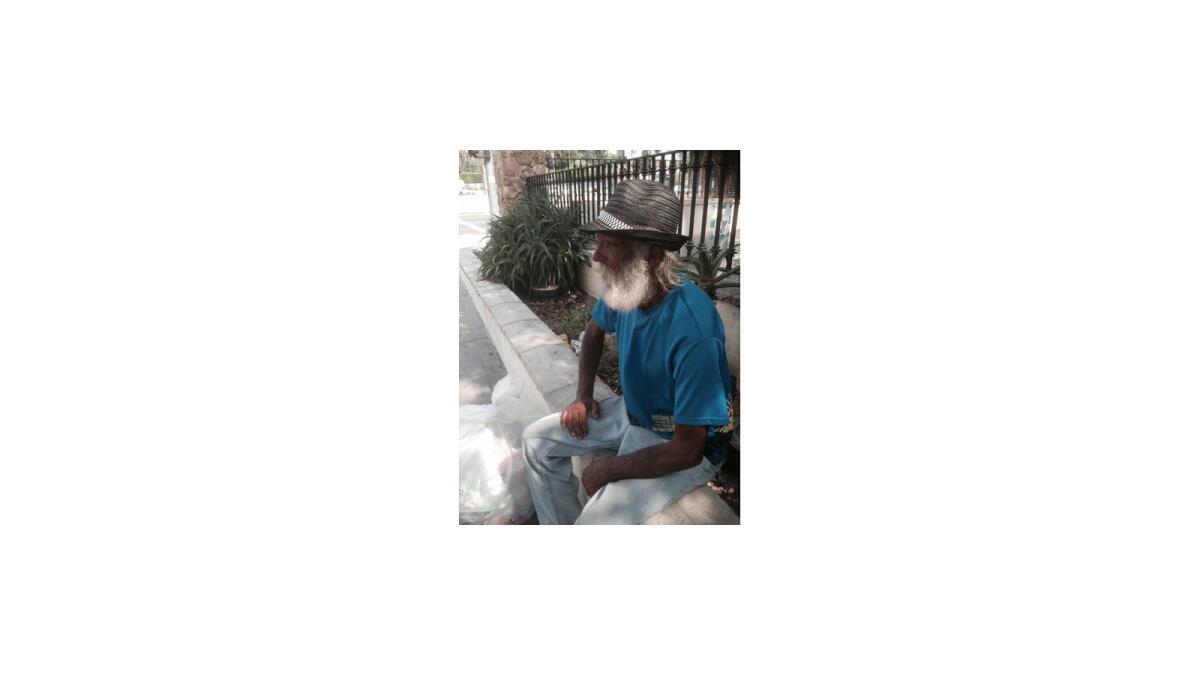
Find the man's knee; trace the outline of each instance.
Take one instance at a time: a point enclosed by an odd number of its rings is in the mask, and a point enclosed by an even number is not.
[[[637,491],[630,489],[631,481],[620,481],[605,485],[588,501],[574,524],[579,525],[630,524],[637,524],[632,515],[636,510]]]
[[[552,431],[560,426],[559,422],[561,413],[555,413],[546,416],[535,421],[526,426],[522,433],[522,441],[527,442],[539,438],[545,437],[548,431]]]
[[[524,429],[521,436],[523,453],[528,461],[543,459],[538,455],[542,455],[549,450],[548,443],[537,443],[536,440],[546,438],[548,433],[559,427],[559,412],[542,418],[531,423]]]

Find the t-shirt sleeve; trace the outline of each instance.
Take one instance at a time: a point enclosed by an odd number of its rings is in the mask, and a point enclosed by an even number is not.
[[[682,352],[674,364],[674,377],[675,383],[673,416],[676,423],[699,426],[727,425],[729,421],[723,367],[724,346],[718,338],[708,338],[695,343]]]
[[[616,322],[613,310],[605,304],[602,299],[598,299],[593,308],[592,313],[592,317],[596,322],[605,332],[610,333],[615,332],[615,326]]]

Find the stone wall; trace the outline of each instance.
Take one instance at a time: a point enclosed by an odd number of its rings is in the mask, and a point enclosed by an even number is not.
[[[494,162],[496,183],[501,214],[507,213],[509,204],[522,198],[524,194],[525,178],[546,173],[545,151],[519,151],[497,150],[492,152]]]

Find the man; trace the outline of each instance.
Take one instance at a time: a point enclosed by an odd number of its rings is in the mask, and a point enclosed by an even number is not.
[[[654,181],[630,180],[620,183],[598,217],[582,229],[598,233],[598,244],[593,257],[608,288],[595,306],[582,340],[576,400],[563,411],[532,423],[523,433],[523,448],[533,500],[540,524],[638,524],[665,508],[685,492],[710,480],[723,460],[729,431],[732,388],[725,352],[723,325],[710,298],[693,283],[678,276],[676,252],[688,237],[675,233],[682,216],[682,203],[668,187]],[[598,403],[592,396],[605,333],[616,333],[623,397]],[[618,454],[589,463],[581,476],[589,500],[581,510],[570,457],[615,448]]]

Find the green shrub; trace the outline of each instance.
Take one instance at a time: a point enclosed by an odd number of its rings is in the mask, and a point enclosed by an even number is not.
[[[460,178],[464,183],[471,184],[478,184],[483,182],[482,173],[476,172],[460,172]]]
[[[577,289],[577,264],[586,259],[584,248],[584,235],[569,212],[554,206],[547,200],[541,197],[528,199],[512,204],[505,215],[492,218],[484,247],[475,253],[481,259],[480,278],[505,284],[518,295],[527,295],[532,288],[556,285],[563,289]]]
[[[682,259],[683,272],[713,299],[716,300],[716,289],[738,287],[738,282],[722,282],[729,277],[735,274],[740,274],[740,265],[734,265],[728,270],[722,271],[720,267],[726,256],[730,256],[738,249],[736,244],[731,248],[722,249],[719,245],[715,245],[710,248],[702,244],[690,256]]]

